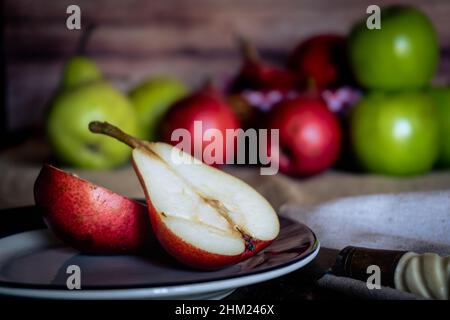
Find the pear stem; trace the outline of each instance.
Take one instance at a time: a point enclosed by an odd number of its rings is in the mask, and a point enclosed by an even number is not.
[[[128,145],[133,148],[141,147],[145,146],[144,145],[143,141],[139,140],[139,139],[127,134],[115,126],[107,122],[93,121],[89,123],[89,128],[91,132],[96,133],[103,134],[114,138]]]
[[[89,23],[82,33],[76,51],[75,55],[85,55],[86,53],[86,49],[88,40],[90,39],[96,27],[96,25],[92,23]]]
[[[237,40],[241,53],[242,57],[246,60],[252,62],[258,62],[260,59],[259,55],[254,45],[247,39],[241,36],[239,36]]]

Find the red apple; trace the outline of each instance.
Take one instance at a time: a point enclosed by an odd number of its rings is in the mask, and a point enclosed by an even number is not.
[[[154,233],[161,244],[175,259],[189,266],[202,269],[217,269],[237,262],[254,255],[269,245],[279,234],[279,221],[276,212],[260,194],[244,182],[220,170],[196,161],[189,154],[181,152],[169,144],[158,142],[146,142],[130,136],[108,123],[92,122],[89,127],[92,132],[109,135],[133,147],[132,160],[137,175],[145,192],[151,221]]]
[[[296,74],[287,69],[263,62],[254,46],[247,41],[241,39],[241,49],[243,60],[241,68],[234,80],[231,87],[231,92],[240,92],[246,90],[274,90],[289,91],[295,89],[297,82]]]
[[[36,205],[40,209],[49,228],[63,241],[73,247],[83,252],[98,254],[121,254],[136,253],[141,251],[152,244],[154,240],[150,222],[147,215],[147,209],[145,205],[125,197],[66,172],[49,165],[44,165],[39,174],[34,186],[34,196]]]
[[[189,96],[177,102],[168,112],[164,120],[162,128],[162,136],[165,141],[173,145],[184,144],[183,138],[176,138],[171,136],[175,129],[185,129],[191,136],[190,153],[209,165],[216,165],[225,164],[228,159],[233,156],[236,145],[236,140],[228,142],[226,138],[226,129],[232,129],[234,130],[240,127],[238,119],[236,115],[225,101],[224,97],[215,89],[212,86],[208,85]],[[204,140],[203,136],[208,129],[216,129],[218,134],[213,133],[213,138]],[[214,142],[218,142],[216,152],[220,152],[221,154],[213,152],[204,152],[206,148],[214,146]],[[201,154],[196,153],[201,150]]]
[[[342,84],[346,84],[350,79],[350,73],[347,60],[346,47],[346,40],[343,36],[332,34],[325,34],[312,37],[301,43],[294,49],[289,58],[289,67],[296,72],[298,76],[302,78],[306,84],[313,83],[314,86],[321,89],[336,86]]]
[[[279,129],[280,137],[279,160],[280,171],[292,175],[308,176],[319,173],[332,165],[338,157],[341,144],[341,129],[337,118],[327,107],[324,101],[317,97],[313,96],[299,96],[301,97],[286,101],[275,107],[273,111],[269,116],[270,120],[269,127],[273,129]]]

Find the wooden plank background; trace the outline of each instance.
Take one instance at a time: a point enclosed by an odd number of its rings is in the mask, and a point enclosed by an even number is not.
[[[86,45],[86,53],[97,61],[109,80],[121,89],[126,90],[147,76],[159,74],[175,75],[195,87],[208,76],[223,77],[230,76],[239,65],[239,57],[235,43],[236,35],[242,35],[252,40],[268,60],[281,60],[299,40],[319,32],[336,32],[345,34],[356,20],[364,16],[367,6],[371,4],[386,5],[396,3],[412,4],[421,8],[431,17],[438,31],[442,53],[441,63],[436,81],[441,83],[449,80],[450,62],[450,0],[375,1],[371,0],[339,0],[335,1],[313,0],[143,0],[3,0],[4,34],[6,47],[7,115],[8,130],[22,129],[42,121],[44,107],[58,83],[64,61],[75,52],[83,32],[90,23],[96,25]],[[66,28],[66,7],[71,4],[78,4],[81,9],[82,31],[71,31]]]

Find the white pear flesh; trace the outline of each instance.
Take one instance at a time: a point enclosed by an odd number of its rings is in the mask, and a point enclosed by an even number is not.
[[[246,250],[246,237],[256,240],[269,241],[275,239],[279,232],[279,222],[277,214],[265,198],[243,181],[218,169],[211,167],[196,160],[188,154],[170,145],[163,143],[149,143],[146,148],[140,147],[134,149],[132,155],[134,164],[146,191],[147,196],[167,227],[184,241],[198,248],[212,253],[231,256],[240,254]]]

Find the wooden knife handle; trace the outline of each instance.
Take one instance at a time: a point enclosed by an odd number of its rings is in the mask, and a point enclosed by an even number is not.
[[[406,251],[384,250],[349,246],[340,251],[332,268],[332,273],[338,276],[344,276],[359,280],[366,281],[371,274],[367,272],[368,266],[375,265],[379,267],[381,272],[381,285],[395,288],[394,279],[395,270],[401,257],[406,253]]]

